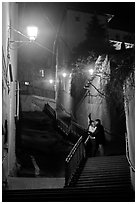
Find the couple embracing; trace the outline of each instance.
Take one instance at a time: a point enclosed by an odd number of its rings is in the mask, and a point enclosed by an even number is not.
[[[91,145],[92,143],[92,155],[95,156],[96,156],[98,150],[99,150],[102,157],[104,154],[104,149],[105,139],[104,128],[101,124],[101,123],[100,119],[96,119],[94,122],[91,118],[91,114],[90,113],[88,117],[89,117],[88,133],[88,140],[89,138]]]

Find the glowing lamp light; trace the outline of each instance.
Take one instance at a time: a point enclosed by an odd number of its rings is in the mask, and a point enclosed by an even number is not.
[[[64,73],[61,75],[65,78],[67,75],[68,74]]]
[[[94,71],[93,69],[90,69],[89,72],[90,75],[92,75]]]
[[[49,83],[52,84],[53,82],[52,78],[51,80],[50,78]]]
[[[27,26],[27,33],[30,40],[33,41],[36,39],[38,32],[38,28],[33,26],[29,26],[28,28]]]
[[[27,87],[30,83],[29,82],[25,82],[25,84]]]

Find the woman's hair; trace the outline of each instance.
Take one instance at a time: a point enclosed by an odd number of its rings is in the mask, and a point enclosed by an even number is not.
[[[88,117],[91,118],[91,113],[90,114],[89,112]]]
[[[90,112],[88,116],[89,118],[90,120],[91,118],[91,114]]]
[[[98,122],[98,124],[101,124],[101,120],[99,119],[94,120]]]

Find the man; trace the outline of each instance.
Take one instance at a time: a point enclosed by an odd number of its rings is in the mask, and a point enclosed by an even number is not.
[[[100,153],[102,157],[104,154],[104,149],[105,139],[104,128],[101,124],[101,123],[100,119],[96,119],[95,122],[95,124],[96,128],[94,134],[93,132],[93,137],[95,137],[96,145],[94,153],[94,156],[96,156],[97,151],[100,150]]]

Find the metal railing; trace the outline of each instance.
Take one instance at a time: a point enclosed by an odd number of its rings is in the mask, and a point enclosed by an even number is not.
[[[54,109],[47,103],[48,104],[45,104],[44,110],[49,112],[50,114],[53,118],[54,119],[56,119],[56,113]]]
[[[61,120],[56,118],[57,127],[63,132],[66,134],[64,135],[69,135],[69,133],[70,133],[76,136],[78,139],[76,143],[73,147],[66,159],[65,162],[65,186],[69,186],[75,174],[79,168],[82,161],[84,161],[85,158],[86,160],[86,152],[84,140],[85,141],[87,137],[87,131],[76,123],[71,121],[71,126],[70,124],[68,125]],[[55,110],[48,104],[45,105],[45,110],[47,110],[51,113],[50,114],[54,116],[55,114]]]
[[[83,137],[81,136],[70,152],[65,161],[65,186],[69,186],[69,185],[72,180],[72,179],[77,171],[82,161],[86,158],[86,154],[85,147],[83,141]]]
[[[65,123],[61,120],[57,119],[56,121],[57,123],[57,127],[66,135],[68,135],[70,131],[70,126]]]
[[[87,132],[86,129],[82,128],[81,126],[76,123],[72,121],[71,120],[70,133],[74,135],[78,138],[80,138],[81,134],[83,136],[83,140],[86,140],[87,136]]]
[[[19,119],[19,103],[20,105],[19,96],[19,83],[17,80],[15,83],[16,88],[15,88],[16,102],[16,111],[15,116],[18,121]]]
[[[125,134],[126,146],[126,157],[130,167],[131,168],[134,173],[135,171],[135,169],[131,161],[129,153],[129,144],[127,134]]]

